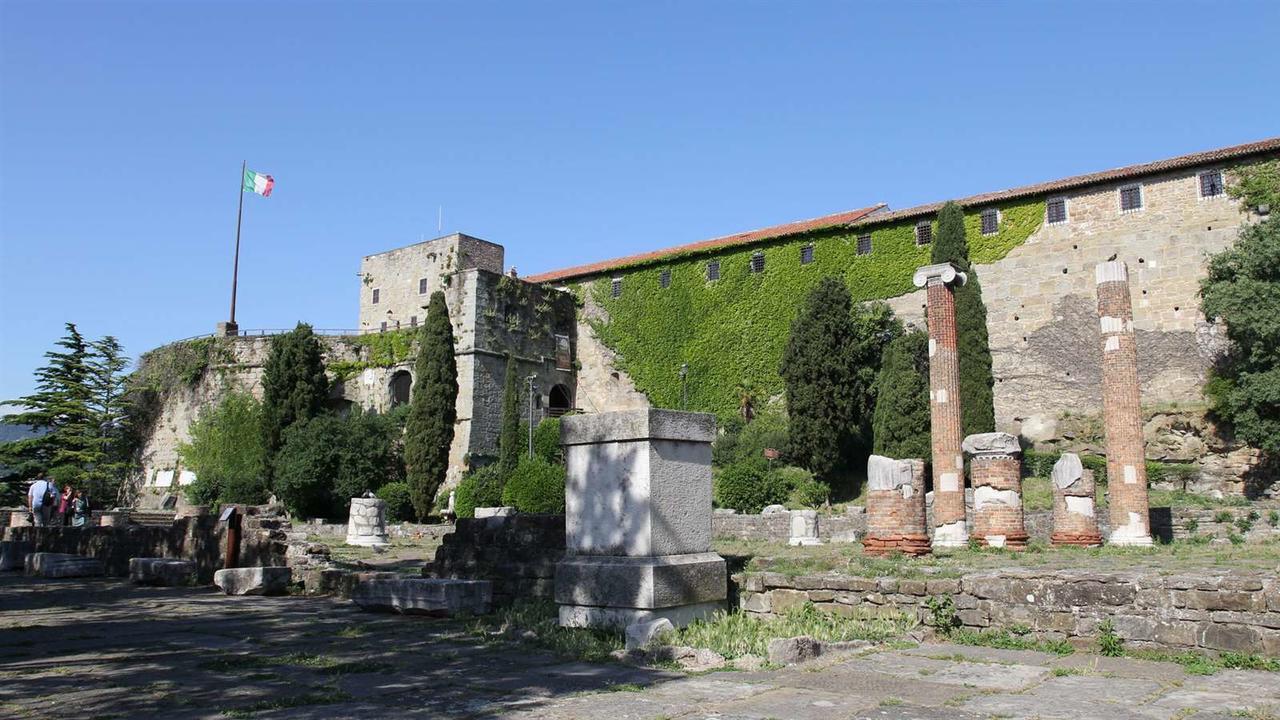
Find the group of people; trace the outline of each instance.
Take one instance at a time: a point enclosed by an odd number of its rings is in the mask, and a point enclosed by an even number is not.
[[[32,524],[39,527],[69,525],[75,527],[82,527],[86,525],[90,512],[87,494],[83,491],[75,490],[69,483],[60,492],[55,482],[46,478],[41,478],[34,481],[29,487],[27,497]]]

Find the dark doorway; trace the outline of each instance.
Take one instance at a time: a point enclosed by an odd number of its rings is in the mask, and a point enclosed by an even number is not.
[[[549,395],[549,401],[548,414],[552,417],[558,417],[567,413],[572,407],[572,400],[570,396],[568,388],[561,384],[557,384],[551,388]]]
[[[390,383],[390,393],[391,407],[395,407],[409,402],[412,385],[412,378],[410,373],[404,370],[400,370],[393,374]]]

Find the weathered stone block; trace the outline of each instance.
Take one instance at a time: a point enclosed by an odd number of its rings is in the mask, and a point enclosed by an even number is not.
[[[768,662],[778,665],[787,665],[799,663],[818,657],[821,653],[821,643],[812,637],[806,636],[800,636],[789,638],[775,638],[768,643]]]
[[[651,609],[672,607],[683,604],[723,601],[727,595],[727,573],[724,559],[712,552],[658,557],[574,556],[566,558],[556,566],[556,602],[563,604]]]
[[[196,562],[188,560],[161,558],[131,558],[129,562],[129,576],[132,583],[139,584],[161,586],[186,586],[196,584]]]
[[[34,544],[26,541],[1,541],[0,546],[0,571],[21,570],[25,568],[25,556],[35,551]]]
[[[801,591],[784,589],[777,589],[770,592],[771,604],[774,613],[779,614],[784,614],[790,610],[803,606],[809,599],[807,593]]]
[[[489,612],[492,598],[492,587],[490,582],[477,580],[433,579],[381,579],[362,581],[355,587],[351,598],[353,603],[366,610],[397,612],[403,614],[417,614],[437,616],[454,616],[460,614],[482,615]]]
[[[674,632],[674,627],[668,619],[660,618],[652,621],[637,623],[627,626],[625,633],[625,648],[629,650],[643,648],[664,634]]]
[[[30,553],[25,556],[25,571],[27,575],[32,576],[51,578],[58,578],[102,576],[105,572],[102,562],[96,559],[78,555],[59,553]]]
[[[1251,626],[1235,625],[1227,625],[1215,623],[1201,624],[1200,635],[1200,643],[1203,648],[1249,654],[1258,652],[1262,647],[1262,634],[1259,629]]]
[[[251,567],[224,569],[214,572],[214,584],[228,595],[277,595],[286,594],[292,578],[292,569],[288,567],[274,566],[272,567]]]
[[[767,613],[771,611],[772,607],[770,593],[752,593],[743,595],[742,606],[745,611],[752,612]]]

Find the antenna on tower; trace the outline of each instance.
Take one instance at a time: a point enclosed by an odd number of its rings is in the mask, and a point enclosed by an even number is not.
[[[438,206],[438,227],[437,229],[438,233],[442,233],[442,217],[443,211],[442,206]]]

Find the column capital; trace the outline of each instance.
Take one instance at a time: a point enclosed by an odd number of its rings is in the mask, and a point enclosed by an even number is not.
[[[934,280],[947,284],[964,285],[967,280],[967,275],[951,262],[918,267],[913,276],[913,284],[919,288],[924,288]]]
[[[1020,454],[1022,450],[1018,438],[1011,434],[1002,432],[993,432],[969,435],[965,438],[962,445],[963,450],[970,455],[979,456],[996,456]]]
[[[1099,263],[1095,269],[1095,277],[1097,285],[1107,282],[1128,282],[1127,264],[1119,260],[1112,260]]]

